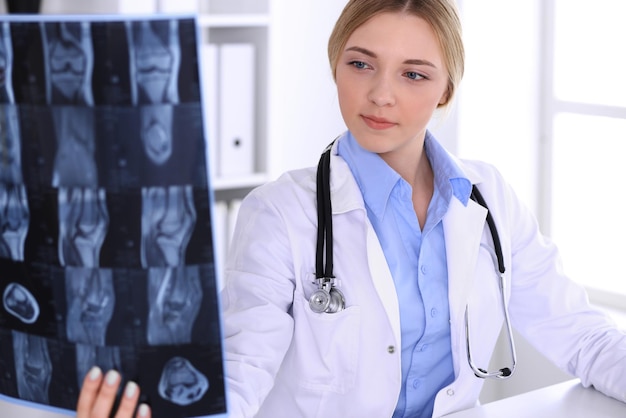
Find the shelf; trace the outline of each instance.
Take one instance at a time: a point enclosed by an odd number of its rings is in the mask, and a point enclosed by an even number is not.
[[[249,27],[265,27],[269,25],[270,19],[267,14],[226,14],[214,15],[202,14],[198,16],[198,22],[201,27],[216,28],[226,28]]]

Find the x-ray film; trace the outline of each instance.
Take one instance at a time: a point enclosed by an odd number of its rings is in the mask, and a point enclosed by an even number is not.
[[[154,418],[225,416],[226,412],[220,320],[218,304],[211,213],[212,192],[208,175],[198,62],[197,25],[194,18],[167,16],[149,18],[4,16],[0,22],[0,296],[0,398],[42,409],[69,413],[75,409],[83,378],[92,366],[121,371],[124,382],[133,380],[142,387],[141,401],[151,404]]]

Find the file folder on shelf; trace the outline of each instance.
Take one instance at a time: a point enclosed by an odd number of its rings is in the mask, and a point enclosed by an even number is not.
[[[219,92],[219,115],[218,170],[218,177],[229,177],[250,175],[254,173],[254,96],[255,52],[254,45],[250,43],[229,43],[220,45],[218,57],[220,91]]]

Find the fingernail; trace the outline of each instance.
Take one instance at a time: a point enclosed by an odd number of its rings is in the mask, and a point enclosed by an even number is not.
[[[89,380],[94,381],[100,378],[101,374],[102,373],[100,368],[96,366],[95,366],[93,367],[92,367],[88,374],[89,378]]]
[[[142,417],[147,417],[148,415],[149,408],[148,407],[146,404],[141,404],[138,409],[139,416]]]
[[[136,394],[138,386],[137,385],[135,382],[129,381],[126,386],[125,391],[125,396],[128,398],[134,398],[132,397]]]
[[[112,371],[107,372],[106,377],[106,381],[107,385],[112,386],[116,384],[120,376],[118,372],[114,370],[110,370]]]

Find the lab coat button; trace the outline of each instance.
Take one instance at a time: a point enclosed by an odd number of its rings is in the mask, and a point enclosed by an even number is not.
[[[447,393],[448,396],[454,396],[455,393],[453,389],[451,388],[449,388],[446,393]]]
[[[395,347],[393,345],[389,345],[391,346],[388,346],[387,350],[389,354],[393,354],[395,351]]]

